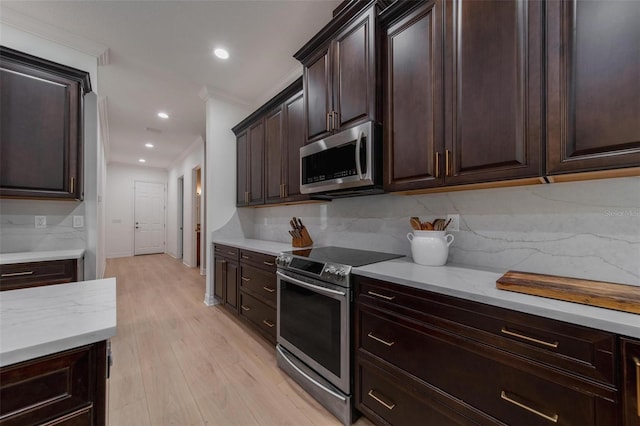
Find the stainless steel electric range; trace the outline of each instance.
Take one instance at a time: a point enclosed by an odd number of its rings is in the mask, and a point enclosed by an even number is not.
[[[351,424],[354,419],[352,396],[353,383],[352,366],[352,286],[351,268],[401,257],[402,255],[335,247],[318,247],[281,253],[276,260],[278,268],[277,357],[278,366],[283,370],[346,425]]]

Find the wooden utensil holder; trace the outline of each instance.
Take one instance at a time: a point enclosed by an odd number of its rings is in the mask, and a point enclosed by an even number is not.
[[[301,228],[299,232],[301,236],[299,238],[295,237],[292,238],[292,246],[301,248],[304,247],[308,247],[313,245],[313,241],[310,236],[308,232],[306,227]]]

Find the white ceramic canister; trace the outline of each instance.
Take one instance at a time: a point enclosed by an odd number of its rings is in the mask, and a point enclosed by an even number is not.
[[[440,266],[446,264],[448,256],[449,247],[455,238],[452,234],[446,234],[446,231],[416,231],[407,234],[407,238],[411,243],[412,256],[415,263],[430,266]]]

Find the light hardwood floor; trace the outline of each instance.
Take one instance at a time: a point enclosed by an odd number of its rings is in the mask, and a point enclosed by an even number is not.
[[[275,358],[275,348],[219,306],[209,307],[204,305],[205,280],[197,271],[166,255],[149,255],[126,258],[108,259],[105,277],[117,277],[117,335],[111,340],[114,360],[109,383],[109,426],[178,425],[341,425],[338,421],[287,376],[278,369]],[[360,418],[355,425],[362,426],[373,425],[366,418]]]

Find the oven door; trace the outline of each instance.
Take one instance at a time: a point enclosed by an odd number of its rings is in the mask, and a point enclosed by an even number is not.
[[[287,271],[277,270],[278,282],[277,343],[286,349],[346,394],[350,394],[350,304],[349,289],[337,286]]]
[[[319,141],[304,146],[300,149],[301,193],[305,194],[374,185],[374,131],[374,122],[368,122],[358,126],[348,129]]]

